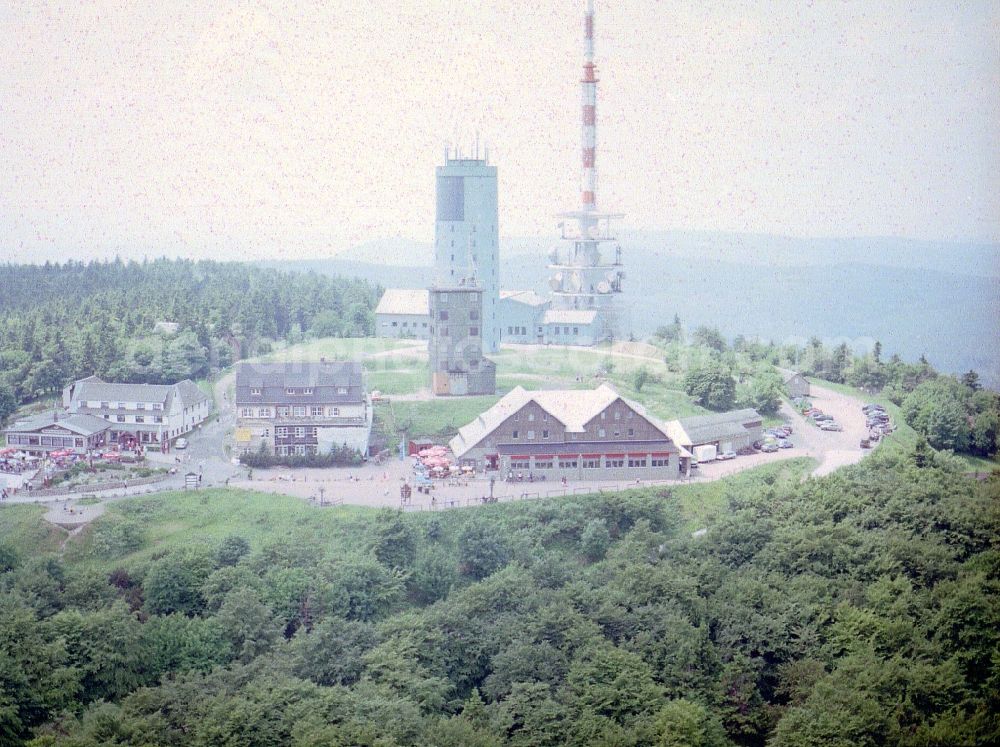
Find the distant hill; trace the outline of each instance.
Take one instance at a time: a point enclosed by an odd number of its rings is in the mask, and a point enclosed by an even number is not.
[[[922,242],[887,238],[810,240],[752,235],[663,232],[622,234],[626,269],[626,294],[632,334],[642,338],[678,314],[688,328],[703,324],[716,326],[730,338],[738,334],[799,343],[814,335],[824,339],[844,339],[858,351],[878,339],[887,353],[914,360],[924,353],[939,370],[956,373],[974,368],[990,386],[1000,386],[1000,246]],[[281,268],[360,277],[390,287],[424,287],[434,279],[429,248],[406,240],[397,245],[389,240],[354,248],[352,261],[338,259],[267,263]],[[507,288],[529,288],[545,292],[546,252],[557,240],[542,237],[503,240],[500,285]],[[390,257],[405,258],[421,256],[426,261],[395,265],[385,261]]]

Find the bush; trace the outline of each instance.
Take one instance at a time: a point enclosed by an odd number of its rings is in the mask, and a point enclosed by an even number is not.
[[[258,452],[244,455],[240,457],[241,464],[251,468],[264,469],[279,465],[291,467],[318,468],[353,466],[361,465],[364,461],[363,455],[358,451],[347,446],[335,447],[327,454],[318,454],[279,456],[273,454],[263,443],[261,448]]]

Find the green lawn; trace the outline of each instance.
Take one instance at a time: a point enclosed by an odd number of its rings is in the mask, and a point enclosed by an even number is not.
[[[499,400],[499,396],[474,396],[470,397],[450,398],[444,397],[426,401],[406,402],[396,401],[377,404],[375,413],[379,430],[390,437],[390,443],[394,444],[405,434],[407,438],[430,437],[444,443],[456,433],[458,429],[472,420]]]
[[[150,561],[172,550],[203,545],[216,545],[227,536],[234,534],[241,536],[255,549],[268,545],[314,545],[313,539],[322,544],[360,551],[356,537],[363,536],[357,524],[370,521],[372,510],[360,507],[346,506],[319,509],[302,500],[286,496],[231,489],[210,489],[193,492],[180,491],[110,503],[104,516],[95,521],[89,530],[67,548],[67,560],[84,562],[105,569],[137,561]],[[122,557],[106,558],[95,552],[94,534],[101,526],[124,521],[136,522],[144,533],[144,542],[139,550]],[[7,522],[0,512],[0,533],[7,528]],[[44,524],[39,515],[37,523]]]
[[[350,360],[363,358],[376,354],[417,345],[421,341],[378,338],[321,338],[285,347],[272,353],[249,360],[273,361],[298,360],[314,361],[324,357],[331,360]]]
[[[20,557],[25,558],[47,551],[56,551],[65,535],[64,531],[45,522],[42,517],[47,510],[46,506],[31,504],[5,504],[0,507],[0,545],[12,547]]]

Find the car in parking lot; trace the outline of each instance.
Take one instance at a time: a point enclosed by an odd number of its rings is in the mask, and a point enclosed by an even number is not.
[[[773,453],[778,451],[779,447],[776,442],[764,442],[761,447],[761,451],[767,453]]]
[[[794,447],[794,444],[790,441],[786,439],[782,439],[778,441],[778,445],[780,449],[789,449]]]
[[[184,449],[188,447],[188,440],[183,437],[178,437],[174,443],[174,448],[179,449]]]
[[[737,456],[736,452],[732,451],[726,451],[718,454],[717,459],[720,460],[726,460],[735,459]]]
[[[826,431],[843,431],[843,427],[839,424],[831,420],[824,422],[819,425],[820,429]]]

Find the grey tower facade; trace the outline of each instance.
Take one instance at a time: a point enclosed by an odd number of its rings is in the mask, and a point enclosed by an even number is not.
[[[482,304],[480,325],[482,346],[486,352],[498,352],[500,340],[499,309],[499,255],[497,170],[487,159],[451,157],[446,154],[445,164],[436,169],[436,193],[435,262],[437,282],[443,286],[467,285],[471,282],[482,290],[481,299]]]
[[[496,369],[493,362],[483,357],[482,318],[482,289],[470,283],[451,286],[440,285],[429,288],[430,335],[429,340],[429,357],[431,372],[431,387],[434,395],[494,394],[495,390]]]

